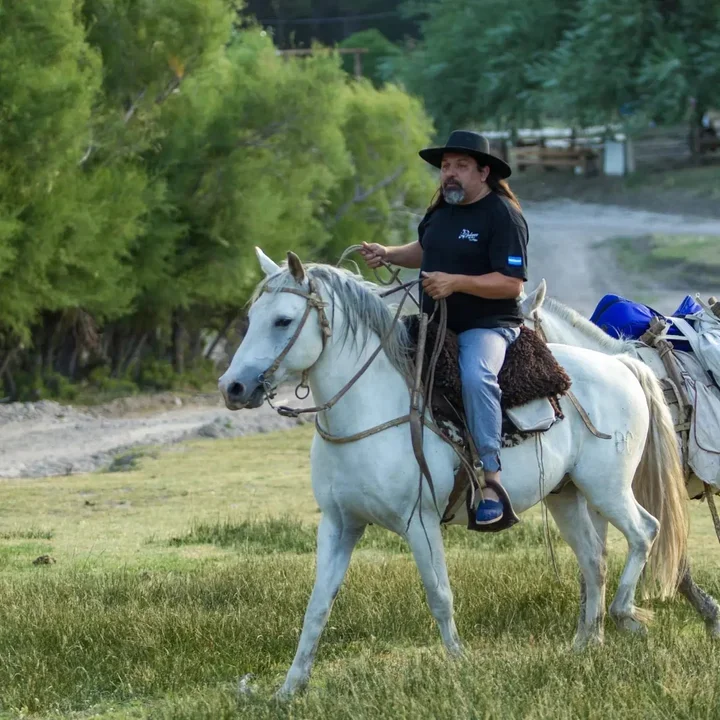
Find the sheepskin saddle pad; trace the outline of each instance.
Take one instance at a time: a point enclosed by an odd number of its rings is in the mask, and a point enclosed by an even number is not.
[[[503,414],[503,445],[513,446],[530,435],[546,430],[563,417],[558,399],[570,389],[571,381],[566,372],[553,356],[546,343],[530,328],[521,325],[519,338],[509,346],[498,380],[502,392],[501,403]],[[465,418],[459,369],[459,347],[456,333],[448,329],[436,366],[431,407],[436,420],[457,424],[459,416]],[[423,365],[423,379],[427,378],[427,372],[439,328],[434,321],[428,324]],[[418,338],[419,316],[415,314],[403,317],[410,341],[410,349],[414,358]]]

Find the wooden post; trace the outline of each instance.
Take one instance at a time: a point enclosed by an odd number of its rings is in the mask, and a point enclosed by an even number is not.
[[[360,52],[356,51],[354,53],[354,73],[356,78],[362,77],[362,56]]]
[[[354,73],[355,77],[361,77],[363,72],[362,63],[362,55],[368,53],[368,48],[326,48],[316,51],[318,52],[326,51],[327,52],[336,52],[341,55],[354,54]],[[278,50],[277,52],[286,58],[290,56],[300,57],[313,55],[316,50],[302,48],[304,49],[294,49]]]

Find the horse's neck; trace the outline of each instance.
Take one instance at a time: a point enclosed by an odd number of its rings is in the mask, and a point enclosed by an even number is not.
[[[382,350],[337,404],[321,416],[323,423],[329,425],[325,429],[332,434],[352,434],[407,413],[410,401],[408,386],[400,373],[391,363]],[[371,337],[361,350],[350,341],[342,343],[331,338],[320,358],[308,375],[315,405],[323,405],[348,385],[377,347],[379,339],[375,334]]]
[[[561,313],[557,313],[544,308],[540,313],[541,324],[547,338],[548,342],[564,344],[580,347],[608,354],[618,354],[627,352],[631,344],[611,337],[595,326],[589,320],[579,317],[566,317]]]

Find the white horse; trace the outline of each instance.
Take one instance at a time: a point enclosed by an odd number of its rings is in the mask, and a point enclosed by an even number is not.
[[[560,343],[580,347],[615,356],[624,355],[636,356],[634,339],[617,339],[609,335],[596,325],[573,309],[548,296],[546,283],[543,279],[534,291],[524,296],[521,306],[526,325],[535,329],[538,322],[546,338],[549,343]],[[720,640],[720,606],[716,600],[694,582],[691,573],[690,564],[687,560],[683,562],[685,569],[680,578],[679,590],[701,617],[711,638]],[[702,483],[691,473],[690,480],[695,488],[702,490]],[[690,496],[696,496],[694,490]],[[581,595],[585,592],[581,586]]]
[[[341,444],[323,438],[352,436],[408,414],[410,399],[405,329],[400,322],[392,329],[393,311],[379,298],[375,286],[346,271],[319,264],[306,266],[291,252],[283,269],[258,250],[258,258],[267,277],[260,283],[249,312],[250,328],[218,385],[230,410],[260,406],[266,391],[301,371],[317,404],[324,404],[348,385],[386,337],[377,356],[332,409],[317,413],[318,430],[311,446],[312,489],[322,514],[318,529],[316,579],[306,612],[296,654],[279,694],[285,697],[308,683],[318,642],[349,564],[352,551],[370,522],[404,536],[410,545],[446,650],[453,655],[461,652],[443,546],[440,519],[428,486],[418,484],[418,470],[408,423],[397,424],[362,439]],[[605,529],[609,520],[628,540],[628,556],[610,612],[620,629],[643,632],[643,614],[634,604],[637,585],[645,566],[660,596],[672,595],[676,587],[688,533],[681,469],[670,415],[657,380],[641,362],[625,357],[611,358],[593,351],[554,344],[551,351],[573,380],[573,391],[597,427],[635,440],[622,447],[592,435],[567,398],[560,400],[565,417],[543,435],[544,483],[532,439],[502,451],[503,483],[517,512],[522,513],[545,499],[563,537],[574,551],[586,584],[586,596],[575,639],[576,646],[602,642],[605,607]],[[424,451],[433,478],[438,508],[445,510],[459,463],[452,446],[430,431],[424,433]],[[647,511],[633,497],[633,483],[655,502]],[[414,509],[419,492],[424,524]],[[458,512],[453,522],[466,524],[465,512]],[[548,494],[569,479],[559,494]]]

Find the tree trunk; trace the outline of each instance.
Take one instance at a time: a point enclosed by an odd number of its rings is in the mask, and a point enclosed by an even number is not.
[[[185,350],[185,331],[183,323],[182,310],[174,310],[172,324],[172,346],[173,368],[177,374],[183,374],[185,370],[184,354]]]
[[[5,357],[0,364],[0,379],[4,373],[9,372],[10,365],[18,351],[18,347],[8,351]]]
[[[5,387],[7,396],[11,401],[17,399],[17,388],[12,374],[8,366],[4,372],[5,380]]]
[[[205,354],[206,359],[210,359],[216,348],[219,343],[224,340],[231,327],[237,319],[237,315],[231,315],[222,328],[213,340]]]
[[[127,361],[123,368],[123,374],[129,374],[137,363],[140,357],[143,348],[148,338],[148,333],[146,332],[141,335],[127,360]]]

